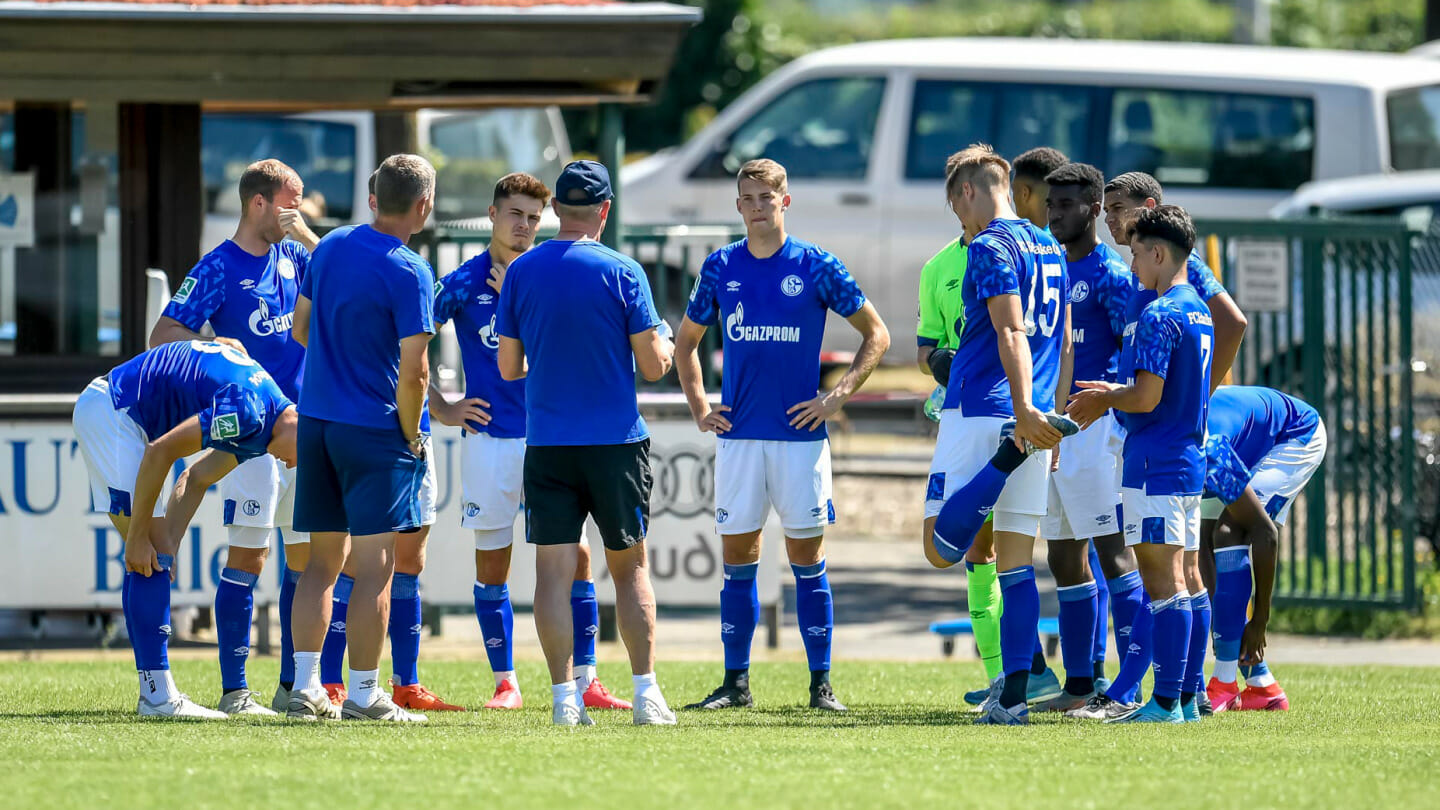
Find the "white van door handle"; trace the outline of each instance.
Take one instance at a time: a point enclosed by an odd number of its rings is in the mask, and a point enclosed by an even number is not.
[[[839,195],[838,201],[840,205],[849,206],[867,206],[871,204],[871,197],[868,193],[860,192],[846,192]]]

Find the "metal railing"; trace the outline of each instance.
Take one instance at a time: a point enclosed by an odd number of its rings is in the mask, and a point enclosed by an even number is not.
[[[1276,587],[1277,603],[1414,608],[1417,604],[1415,538],[1423,510],[1431,526],[1437,518],[1434,492],[1440,481],[1430,475],[1435,454],[1421,451],[1440,429],[1440,386],[1417,397],[1416,376],[1428,366],[1417,357],[1414,326],[1418,316],[1440,315],[1440,297],[1416,300],[1411,254],[1418,235],[1396,219],[1327,219],[1296,221],[1204,221],[1197,224],[1207,256],[1251,323],[1231,377],[1233,382],[1274,387],[1300,397],[1318,410],[1330,435],[1327,457],[1298,499],[1282,532]],[[1420,357],[1435,357],[1440,343],[1425,340]]]

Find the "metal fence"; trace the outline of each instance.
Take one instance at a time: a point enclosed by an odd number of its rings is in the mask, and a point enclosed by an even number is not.
[[[1412,261],[1422,238],[1397,220],[1324,220],[1294,221],[1206,221],[1197,224],[1210,260],[1251,324],[1232,374],[1232,382],[1270,386],[1297,395],[1318,409],[1330,434],[1327,458],[1295,504],[1282,534],[1276,585],[1277,603],[1412,608],[1416,606],[1416,536],[1421,525],[1433,536],[1439,517],[1433,438],[1440,429],[1440,386],[1428,379],[1440,346],[1427,329],[1417,347],[1415,325],[1440,315],[1440,295],[1416,299],[1416,288],[1440,290],[1440,285],[1415,284]],[[1426,281],[1440,280],[1439,265],[1427,272]]]

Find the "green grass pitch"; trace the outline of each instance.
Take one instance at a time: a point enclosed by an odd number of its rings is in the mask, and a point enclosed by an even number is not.
[[[436,810],[443,808],[699,808],[957,807],[1174,808],[1416,807],[1429,805],[1440,787],[1440,669],[1283,666],[1278,672],[1294,706],[1288,713],[1234,713],[1186,726],[1115,728],[1044,716],[1028,728],[977,728],[957,704],[979,668],[951,663],[841,663],[834,674],[837,692],[853,711],[836,717],[801,709],[808,677],[802,664],[758,664],[752,672],[757,708],[709,714],[682,712],[676,728],[633,728],[628,712],[596,712],[597,727],[571,730],[550,727],[547,681],[538,662],[519,667],[528,702],[523,711],[431,715],[428,726],[260,721],[217,723],[141,721],[134,715],[135,677],[126,662],[79,663],[6,661],[0,668],[0,799],[13,808],[364,808]],[[424,680],[443,696],[475,707],[488,697],[492,680],[484,662],[421,661]],[[660,683],[674,706],[705,695],[719,674],[717,664],[663,663]],[[207,706],[219,700],[215,663],[188,659],[175,664],[179,684]],[[269,696],[279,666],[271,658],[251,662],[252,684]],[[630,693],[624,666],[605,665],[600,676],[620,694]]]

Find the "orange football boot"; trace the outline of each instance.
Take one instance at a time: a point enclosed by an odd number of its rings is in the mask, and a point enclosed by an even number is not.
[[[509,679],[503,681],[497,686],[494,696],[483,706],[487,709],[520,709],[523,705],[521,693],[516,684]]]
[[[1277,682],[1268,686],[1262,687],[1247,686],[1241,694],[1238,709],[1243,710],[1283,711],[1289,709],[1289,700]]]
[[[323,685],[331,703],[335,706],[342,706],[348,697],[348,692],[344,683],[332,683]]]
[[[393,701],[398,707],[414,711],[464,711],[463,707],[447,703],[420,684],[405,686],[393,685]]]
[[[1216,714],[1227,711],[1235,710],[1240,707],[1240,697],[1241,691],[1238,682],[1224,682],[1212,677],[1207,684],[1206,691],[1212,706],[1212,711]]]
[[[630,710],[634,708],[631,703],[611,694],[605,686],[597,679],[592,679],[588,687],[583,694],[583,703],[586,708]]]

